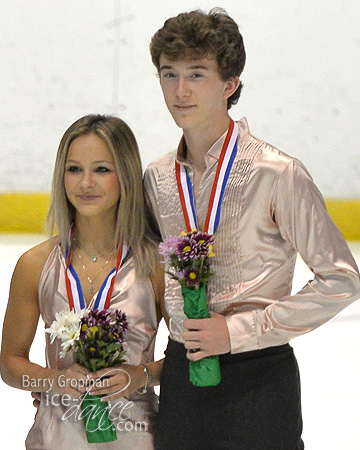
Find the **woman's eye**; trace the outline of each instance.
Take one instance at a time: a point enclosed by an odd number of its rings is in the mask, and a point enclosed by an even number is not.
[[[110,172],[110,169],[104,166],[99,166],[101,167],[97,167],[95,171],[95,172],[100,173]]]
[[[79,172],[81,171],[80,167],[76,166],[70,166],[65,169],[69,172],[74,173]]]
[[[202,74],[198,73],[195,73],[191,75],[191,78],[198,78],[202,77]]]

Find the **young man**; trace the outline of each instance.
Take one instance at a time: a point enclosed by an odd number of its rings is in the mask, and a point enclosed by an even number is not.
[[[178,282],[168,278],[165,300],[170,319],[170,338],[162,374],[157,443],[157,449],[193,449],[292,450],[303,449],[299,375],[296,360],[289,342],[293,338],[310,331],[328,320],[360,296],[359,272],[341,234],[327,213],[322,197],[305,168],[300,162],[251,135],[245,118],[234,124],[227,111],[239,98],[242,85],[239,79],[245,64],[245,52],[241,35],[235,22],[223,10],[213,10],[208,14],[198,11],[182,14],[168,20],[154,36],[150,46],[152,59],[158,71],[166,104],[177,125],[183,129],[183,136],[177,150],[151,163],[145,174],[145,185],[150,211],[159,228],[162,239],[178,235],[186,229],[174,165],[184,168],[193,192],[196,211],[200,230],[212,205],[209,200],[218,166],[228,164],[229,175],[224,189],[212,263],[215,274],[208,282],[208,302],[211,315],[209,319],[187,319],[183,311],[183,300]],[[210,355],[220,355],[222,381],[215,387],[194,387],[189,380],[189,360],[198,360]],[[314,273],[314,279],[295,295],[290,295],[297,251]],[[236,152],[234,160],[220,155]]]

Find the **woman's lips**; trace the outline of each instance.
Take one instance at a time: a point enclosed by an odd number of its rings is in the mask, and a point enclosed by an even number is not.
[[[80,200],[85,201],[92,201],[97,199],[101,197],[97,195],[79,195],[77,196]]]

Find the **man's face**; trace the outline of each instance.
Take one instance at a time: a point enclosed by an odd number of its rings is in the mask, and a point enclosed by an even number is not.
[[[169,60],[165,55],[160,56],[160,82],[166,104],[177,125],[185,130],[190,130],[196,128],[204,128],[211,127],[213,123],[217,121],[220,116],[227,115],[227,99],[234,91],[233,87],[237,80],[223,81],[219,75],[216,61],[213,57],[208,57],[200,59],[188,59],[176,61]]]

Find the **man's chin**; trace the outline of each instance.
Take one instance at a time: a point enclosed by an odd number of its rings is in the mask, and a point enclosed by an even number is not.
[[[176,125],[184,130],[187,129],[192,128],[192,119],[191,121],[189,117],[179,117],[179,113],[175,114],[172,113],[172,116]]]

